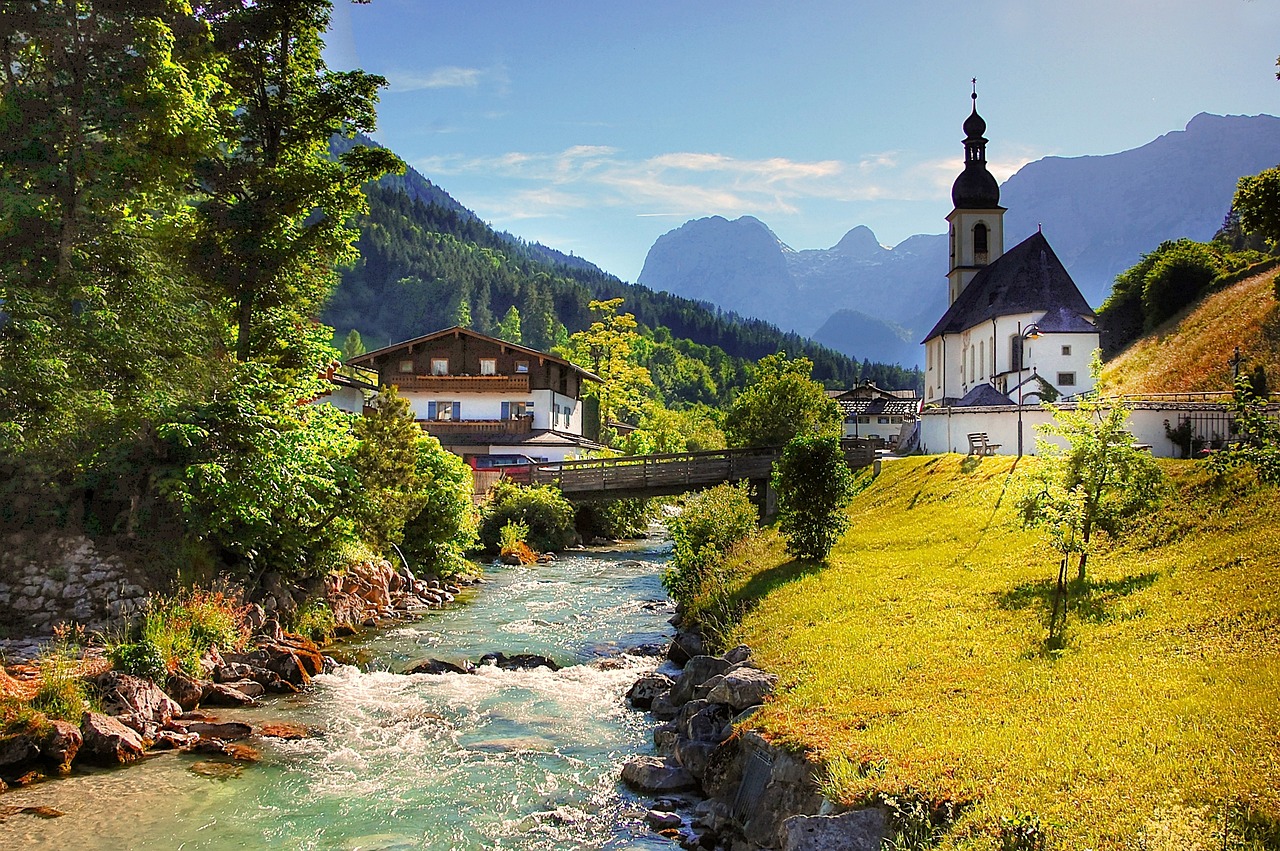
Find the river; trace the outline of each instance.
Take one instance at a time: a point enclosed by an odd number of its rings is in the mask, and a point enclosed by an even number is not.
[[[638,545],[567,554],[555,563],[530,568],[486,567],[486,580],[443,611],[336,648],[357,663],[316,678],[313,690],[250,710],[218,712],[220,718],[301,723],[323,732],[315,738],[292,742],[252,741],[263,752],[260,764],[213,767],[225,776],[207,777],[209,758],[166,753],[129,768],[85,772],[0,795],[0,811],[29,806],[51,807],[65,814],[49,820],[26,814],[9,815],[0,825],[0,848],[121,849],[477,849],[668,848],[673,845],[643,828],[643,807],[617,780],[622,761],[635,753],[652,751],[648,716],[626,707],[623,695],[633,681],[658,660],[623,656],[620,668],[598,662],[628,647],[667,640],[670,609],[659,580],[670,546],[655,539]],[[472,661],[491,651],[547,654],[566,668],[512,672],[483,668],[475,675],[402,675],[409,662],[426,657]]]

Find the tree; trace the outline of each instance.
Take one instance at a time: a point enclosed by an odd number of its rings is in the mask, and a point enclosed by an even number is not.
[[[354,260],[352,217],[367,208],[361,186],[389,171],[403,172],[403,163],[387,150],[357,145],[334,160],[327,155],[330,137],[374,130],[378,89],[387,81],[361,71],[335,72],[327,69],[321,55],[331,7],[329,0],[214,0],[200,7],[214,34],[215,45],[225,59],[220,132],[225,143],[197,166],[197,185],[202,198],[195,206],[190,264],[229,304],[238,360],[275,357],[289,326],[316,314],[336,282],[335,264]]]
[[[811,379],[813,364],[806,358],[789,359],[780,352],[765,357],[756,366],[753,383],[735,399],[726,419],[725,432],[730,446],[748,447],[783,446],[797,436],[839,436],[843,420],[839,406],[828,397],[823,387]]]
[[[365,353],[366,349],[363,343],[361,336],[357,330],[351,329],[344,340],[342,356],[344,361],[348,361]]]
[[[591,371],[603,380],[601,384],[588,384],[586,392],[598,398],[602,440],[608,443],[609,432],[603,427],[614,421],[632,421],[643,409],[646,401],[654,398],[656,394],[649,371],[633,361],[633,353],[640,336],[637,330],[637,322],[631,313],[618,313],[624,299],[618,298],[605,301],[590,301],[590,310],[599,317],[585,330],[571,335],[568,346],[558,351],[571,361]]]
[[[1209,459],[1211,467],[1219,474],[1240,466],[1252,466],[1261,481],[1280,485],[1280,423],[1267,412],[1268,398],[1264,390],[1257,391],[1254,377],[1242,375],[1236,378],[1231,406],[1233,417],[1233,439],[1226,446],[1212,454]],[[1265,369],[1260,382],[1265,386]]]
[[[520,313],[516,306],[512,305],[505,314],[495,330],[494,336],[498,338],[518,345],[522,344],[523,337],[521,329],[521,318]]]
[[[1262,236],[1273,247],[1280,241],[1280,165],[1255,175],[1240,178],[1233,201],[1233,209],[1238,213],[1240,224],[1245,232]]]
[[[800,558],[825,561],[834,545],[848,527],[848,519],[844,511],[854,494],[853,476],[836,437],[802,435],[794,438],[787,444],[776,466],[773,483],[778,495],[779,527],[787,541],[787,551]]]
[[[1138,448],[1135,438],[1126,426],[1130,411],[1118,400],[1102,401],[1097,395],[1081,398],[1073,409],[1051,407],[1055,421],[1037,428],[1047,437],[1059,438],[1066,446],[1037,438],[1038,463],[1029,483],[1019,497],[1019,507],[1025,526],[1044,529],[1061,556],[1050,623],[1051,638],[1058,638],[1065,611],[1069,563],[1073,556],[1077,559],[1076,583],[1083,585],[1087,580],[1087,561],[1099,530],[1115,535],[1127,520],[1150,508],[1158,500],[1163,475],[1148,451]],[[1101,358],[1095,350],[1091,367],[1096,386],[1101,388]]]

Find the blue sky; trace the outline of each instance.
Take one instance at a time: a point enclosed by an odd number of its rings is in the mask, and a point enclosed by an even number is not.
[[[636,280],[652,241],[692,217],[755,215],[795,249],[829,247],[855,225],[865,224],[890,246],[915,233],[942,233],[953,179],[961,163],[960,126],[969,109],[969,79],[977,77],[993,172],[1002,180],[1023,164],[1047,155],[1077,156],[1122,151],[1184,126],[1196,113],[1280,114],[1280,83],[1275,76],[1280,44],[1280,4],[1273,0],[973,0],[969,2],[793,0],[788,3],[751,0],[507,0],[376,0],[364,6],[337,0],[326,58],[334,68],[360,67],[387,77],[376,137],[495,227],[583,256],[626,280]]]

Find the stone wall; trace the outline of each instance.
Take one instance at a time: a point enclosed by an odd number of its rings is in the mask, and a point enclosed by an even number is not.
[[[60,622],[81,624],[91,631],[104,631],[142,606],[148,593],[119,556],[103,552],[92,540],[82,535],[17,533],[0,539],[0,631],[11,636],[49,634]]]

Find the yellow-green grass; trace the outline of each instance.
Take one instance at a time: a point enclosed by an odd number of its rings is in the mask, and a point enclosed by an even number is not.
[[[1238,346],[1249,370],[1257,363],[1265,366],[1272,387],[1280,387],[1280,305],[1272,293],[1276,272],[1272,270],[1246,279],[1204,299],[1197,305],[1136,342],[1106,365],[1103,376],[1109,392],[1129,394],[1231,390],[1231,370],[1228,363]]]
[[[754,603],[734,637],[751,645],[762,665],[781,675],[779,695],[752,719],[773,740],[808,753],[828,766],[831,794],[851,805],[885,793],[913,793],[934,801],[971,802],[940,848],[998,848],[999,818],[1029,812],[1048,826],[1052,849],[1189,848],[1196,837],[1219,849],[1223,807],[1246,807],[1265,820],[1280,821],[1280,493],[1243,477],[1217,484],[1192,461],[1165,464],[1174,490],[1166,506],[1090,562],[1092,589],[1072,606],[1066,652],[1044,651],[1050,582],[1057,572],[1056,554],[1039,534],[1019,527],[1012,498],[1033,459],[966,459],[953,455],[895,461],[857,498],[849,513],[853,525],[824,568],[788,561],[776,536],[767,536],[738,563],[737,592]]]

